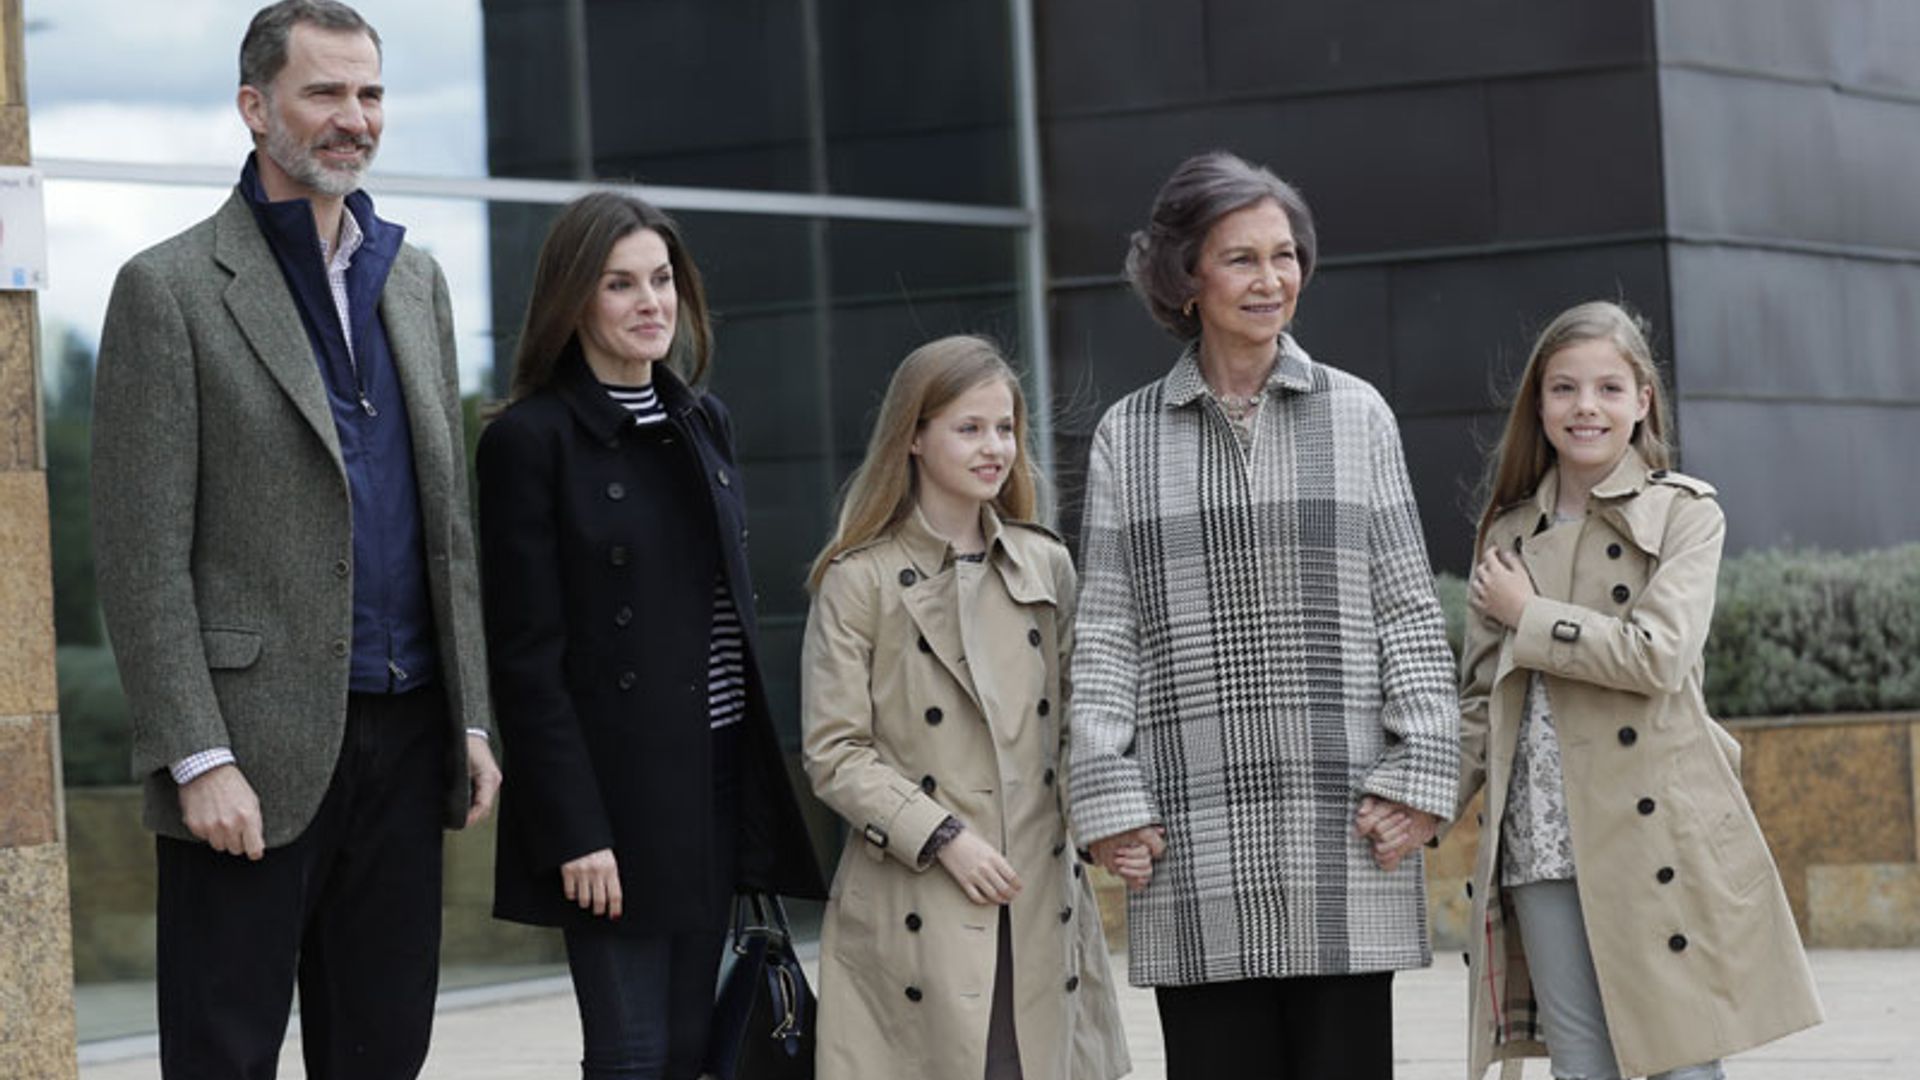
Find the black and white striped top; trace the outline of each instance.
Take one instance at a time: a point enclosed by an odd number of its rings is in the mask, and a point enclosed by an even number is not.
[[[708,663],[710,727],[718,729],[739,722],[744,718],[747,692],[744,665],[744,632],[722,569],[715,577],[714,604]],[[603,384],[612,399],[630,411],[636,424],[642,426],[666,422],[667,415],[652,386],[623,386]]]

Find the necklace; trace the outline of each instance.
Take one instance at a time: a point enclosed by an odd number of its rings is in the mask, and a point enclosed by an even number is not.
[[[1208,390],[1211,397],[1218,403],[1229,419],[1236,423],[1244,422],[1259,405],[1264,398],[1260,390],[1245,396],[1226,394],[1215,390],[1209,386]]]

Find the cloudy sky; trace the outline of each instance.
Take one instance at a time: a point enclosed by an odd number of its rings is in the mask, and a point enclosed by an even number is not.
[[[251,144],[234,106],[239,40],[260,0],[25,0],[27,68],[34,158],[231,167],[235,175]],[[355,5],[383,35],[387,108],[381,152],[370,183],[382,216],[408,226],[410,240],[435,254],[450,276],[466,384],[475,389],[490,358],[485,216],[479,202],[379,197],[379,174],[478,177],[485,174],[485,129],[479,0],[360,0]],[[50,344],[69,329],[94,344],[114,272],[127,257],[209,215],[225,197],[225,189],[53,180],[47,188],[50,287],[42,293],[41,323]]]

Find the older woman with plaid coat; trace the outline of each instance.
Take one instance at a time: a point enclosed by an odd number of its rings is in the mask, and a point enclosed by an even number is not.
[[[1166,376],[1119,400],[1102,419],[1092,443],[1083,526],[1082,596],[1073,661],[1071,807],[1074,829],[1096,860],[1129,881],[1130,981],[1156,988],[1170,1078],[1236,1075],[1363,1078],[1391,1076],[1391,972],[1430,963],[1420,848],[1455,804],[1459,728],[1451,661],[1392,412],[1366,382],[1314,360],[1284,331],[1314,261],[1312,218],[1297,192],[1266,170],[1219,152],[1186,161],[1162,189],[1149,228],[1135,235],[1127,270],[1155,318],[1189,344]]]

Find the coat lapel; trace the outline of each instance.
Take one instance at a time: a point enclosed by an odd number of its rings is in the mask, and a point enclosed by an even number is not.
[[[984,710],[968,666],[958,618],[957,578],[950,566],[946,566],[948,543],[932,532],[916,506],[895,533],[896,545],[905,558],[902,570],[903,606],[921,636],[926,640],[935,657],[963,689],[976,708]],[[911,570],[911,584],[905,580]]]
[[[441,511],[449,504],[453,449],[444,415],[444,394],[441,352],[429,283],[421,278],[405,259],[397,257],[380,298],[379,310],[409,418],[418,496],[426,527],[437,534],[448,526]]]
[[[295,301],[251,210],[237,189],[215,216],[214,260],[233,275],[223,295],[226,306],[262,365],[266,367],[335,460],[341,463],[341,451],[324,384]]]

